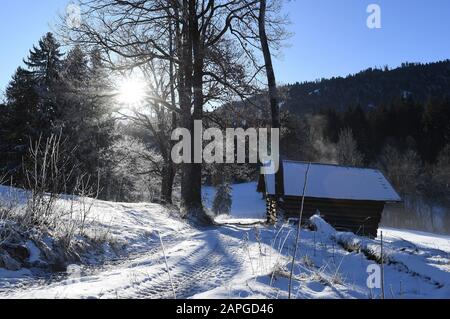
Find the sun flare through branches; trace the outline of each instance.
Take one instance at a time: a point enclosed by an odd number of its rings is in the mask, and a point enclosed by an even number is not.
[[[144,80],[137,77],[125,77],[119,82],[118,89],[117,99],[119,103],[131,106],[140,104],[145,101],[146,93],[146,85]]]

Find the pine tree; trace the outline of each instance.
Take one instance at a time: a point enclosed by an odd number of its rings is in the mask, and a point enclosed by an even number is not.
[[[60,51],[60,45],[54,37],[52,33],[48,32],[39,42],[38,47],[34,46],[30,53],[29,58],[23,61],[31,71],[35,79],[39,82],[44,84],[48,87],[52,85],[58,78],[61,67],[61,59],[63,55]]]
[[[3,155],[0,163],[2,171],[11,174],[14,182],[21,184],[23,177],[23,171],[24,157],[31,143],[35,142],[39,137],[46,138],[52,133],[53,125],[57,116],[58,103],[57,99],[59,74],[61,70],[61,55],[59,45],[51,33],[47,33],[39,42],[38,46],[34,46],[28,57],[24,62],[28,69],[18,68],[11,81],[6,91],[6,99],[7,105],[4,112],[1,134]]]
[[[447,97],[443,98],[433,98],[425,105],[425,109],[423,117],[423,131],[422,129],[423,149],[422,155],[428,162],[435,162],[440,152],[450,141],[450,98]]]
[[[212,208],[213,212],[217,215],[225,215],[230,214],[231,210],[232,200],[232,189],[230,185],[227,180],[229,178],[227,177],[228,173],[224,166],[225,165],[217,165],[213,167],[213,180],[212,178],[213,185],[216,185],[216,192]]]
[[[75,167],[75,175],[80,176],[87,173],[85,169],[85,162],[90,160],[87,153],[90,147],[90,141],[86,138],[85,134],[89,135],[90,131],[87,123],[89,115],[89,101],[86,96],[87,92],[87,73],[88,67],[86,57],[83,51],[77,46],[68,52],[67,56],[62,62],[63,67],[58,80],[60,89],[57,94],[58,107],[59,111],[54,123],[53,127],[62,133],[66,142],[65,147],[69,149],[72,155],[71,162],[71,169]]]
[[[0,103],[0,176],[3,176],[5,174],[7,150],[8,150],[8,146],[6,138],[7,131],[6,126],[8,123],[7,116],[7,106],[4,104]]]
[[[107,199],[107,188],[110,183],[116,183],[116,176],[113,172],[117,163],[115,158],[114,147],[119,138],[120,134],[117,130],[116,124],[116,120],[113,114],[114,108],[112,107],[110,98],[107,93],[112,91],[112,86],[110,82],[110,77],[104,64],[101,50],[95,49],[89,55],[89,68],[88,72],[89,84],[90,115],[91,139],[91,146],[93,150],[93,164],[96,168],[95,170],[99,177],[101,184],[105,186],[100,194],[101,198]]]
[[[218,215],[226,215],[231,213],[232,197],[232,190],[230,184],[226,182],[223,182],[217,187],[212,209],[215,214]]]
[[[39,120],[38,113],[39,97],[35,89],[36,83],[32,73],[22,68],[18,68],[11,81],[6,91],[6,100],[7,104],[2,112],[3,121],[0,138],[2,142],[2,154],[0,162],[2,172],[6,174],[12,174],[16,175],[16,179],[20,181],[22,159],[28,148],[30,141],[34,140],[39,137],[40,132],[37,128]]]
[[[74,170],[72,176],[89,175],[93,180],[100,176],[106,176],[113,168],[111,149],[115,139],[115,122],[110,105],[108,77],[101,62],[101,54],[95,50],[90,56],[84,52],[81,47],[76,46],[69,51],[65,59],[62,59],[58,43],[50,32],[40,40],[38,46],[34,46],[25,62],[29,69],[18,68],[6,92],[6,105],[2,111],[0,135],[0,151],[2,155],[0,161],[0,173],[9,172],[17,184],[21,184],[23,175],[22,164],[28,165],[23,161],[30,144],[35,142],[40,137],[44,140],[53,133],[62,134],[64,151],[71,153],[71,162],[67,169]],[[67,185],[70,192],[73,185]],[[100,182],[108,183],[106,179]]]
[[[448,144],[439,154],[436,164],[432,173],[433,185],[433,195],[441,198],[450,203],[450,144]]]
[[[66,58],[63,62],[64,70],[61,74],[60,81],[62,89],[59,94],[60,108],[60,116],[57,120],[57,125],[61,130],[68,142],[68,146],[73,150],[73,167],[77,167],[74,172],[79,175],[86,174],[93,178],[102,177],[107,169],[112,169],[109,155],[114,141],[114,128],[115,122],[107,98],[104,97],[107,90],[106,75],[97,54],[89,56],[78,46],[74,46],[68,53]]]
[[[66,58],[63,62],[64,73],[63,71],[64,80],[69,81],[74,87],[78,88],[83,86],[83,82],[86,82],[88,79],[88,71],[89,73],[88,64],[88,60],[86,55],[83,51],[80,46],[76,45],[69,51]]]
[[[54,122],[59,115],[58,100],[58,93],[61,89],[59,81],[62,65],[62,58],[63,54],[60,51],[60,45],[54,37],[52,33],[47,33],[39,42],[38,46],[33,46],[28,58],[24,60],[25,65],[27,66],[36,84],[35,88],[39,97],[38,111],[39,123],[38,129],[44,137],[48,137],[52,132],[54,126]]]

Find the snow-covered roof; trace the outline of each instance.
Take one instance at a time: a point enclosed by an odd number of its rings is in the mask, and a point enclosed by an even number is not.
[[[306,190],[306,197],[319,198],[378,201],[395,202],[401,201],[400,197],[385,177],[379,170],[373,169],[357,168],[323,164],[311,164],[308,179]],[[306,173],[309,163],[287,161],[283,161],[284,179],[284,186],[285,196],[302,196]],[[265,175],[266,190],[269,195],[275,194],[274,175]]]

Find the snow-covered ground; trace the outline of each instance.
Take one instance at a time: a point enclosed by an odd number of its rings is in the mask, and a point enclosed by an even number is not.
[[[382,230],[386,239],[390,241],[399,241],[401,240],[406,241],[420,247],[431,249],[436,249],[441,250],[450,254],[450,236],[440,235],[436,234],[432,234],[425,232],[413,230],[400,230],[386,227],[379,230],[379,236]]]
[[[235,223],[201,229],[192,227],[162,206],[153,204],[131,204],[94,201],[92,214],[96,221],[93,227],[110,229],[110,234],[118,242],[126,244],[130,256],[115,260],[110,260],[100,266],[84,267],[70,266],[67,273],[52,279],[46,278],[34,278],[28,270],[13,272],[0,271],[0,298],[174,298],[286,298],[288,293],[288,275],[294,244],[296,225],[281,223],[275,227],[260,225],[247,226]],[[367,288],[368,266],[376,263],[369,258],[367,251],[377,254],[380,242],[361,238],[345,233],[337,233],[316,217],[315,221],[320,227],[316,231],[302,230],[300,247],[294,269],[293,296],[297,298],[380,298],[381,290]],[[450,298],[450,237],[401,230],[383,229],[386,257],[390,262],[385,267],[385,298]],[[260,220],[264,217],[265,203],[255,191],[256,183],[233,186],[233,214],[227,219],[222,217],[222,222]],[[207,204],[212,198],[214,189],[206,188],[204,197]],[[342,242],[352,243],[362,249],[343,249]]]

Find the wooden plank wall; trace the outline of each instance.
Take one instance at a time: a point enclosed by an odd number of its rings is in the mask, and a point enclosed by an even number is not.
[[[369,201],[337,200],[328,199],[305,198],[305,203],[303,216],[305,222],[319,210],[322,217],[336,229],[340,231],[349,231],[362,236],[376,237],[378,228],[384,208],[385,202]],[[283,209],[287,217],[298,218],[302,200],[298,197],[285,197],[283,202],[279,204]]]

